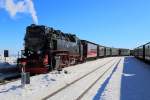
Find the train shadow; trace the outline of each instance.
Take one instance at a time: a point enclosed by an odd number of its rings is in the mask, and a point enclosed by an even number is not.
[[[143,62],[133,57],[125,57],[124,61],[124,65],[123,70],[121,81],[120,98],[120,100],[149,100],[150,98],[150,65],[146,64]]]
[[[107,85],[112,77],[112,75],[116,72],[119,62],[113,69],[111,73],[101,86],[98,90],[96,94],[93,98],[93,100],[100,100],[103,92],[104,92],[105,89]]]
[[[19,88],[22,88],[22,86],[20,85],[17,86],[15,85],[11,86],[10,88],[6,90],[5,89],[0,91],[0,93],[8,92],[11,91],[15,90]]]

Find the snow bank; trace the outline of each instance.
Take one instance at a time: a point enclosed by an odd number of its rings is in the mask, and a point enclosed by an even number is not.
[[[0,57],[0,69],[7,68],[17,67],[16,66],[17,62],[17,57],[8,57],[7,56],[6,61],[5,63],[5,58],[4,57]]]

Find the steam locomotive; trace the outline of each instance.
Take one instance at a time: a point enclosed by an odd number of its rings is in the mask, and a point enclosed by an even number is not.
[[[75,34],[65,33],[61,32],[60,30],[56,30],[52,28],[42,25],[36,25],[32,24],[26,28],[26,32],[24,40],[24,49],[22,52],[22,57],[18,59],[18,64],[23,66],[23,67],[26,72],[30,72],[31,74],[35,74],[46,73],[54,69],[60,69],[61,71],[61,68],[79,63],[85,62],[88,59],[96,59],[102,57],[110,56],[129,55],[129,49],[124,49],[112,48],[99,45],[86,40],[80,40]],[[127,53],[122,53],[122,52],[126,52]]]
[[[18,62],[25,65],[25,71],[33,73],[46,73],[51,70],[55,69],[57,67],[61,68],[67,66],[68,66],[71,64],[75,64],[78,62],[82,61],[81,52],[81,42],[77,36],[73,34],[66,33],[66,34],[62,32],[59,30],[55,30],[52,28],[41,25],[33,25],[27,27],[26,30],[25,38],[24,39],[25,43],[25,47],[23,53],[22,53],[24,57],[20,58]]]

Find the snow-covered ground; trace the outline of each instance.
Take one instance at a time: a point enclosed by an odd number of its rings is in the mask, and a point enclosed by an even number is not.
[[[4,57],[0,56],[0,81],[6,78],[10,78],[11,77],[16,76],[19,74],[15,72],[17,71],[15,70],[18,70],[16,65],[17,63],[17,57],[12,57],[14,56],[8,57],[5,59]]]
[[[121,78],[123,66],[124,59],[122,56],[120,63],[118,64],[119,65],[112,68],[110,68],[112,69],[108,71],[101,80],[98,80],[100,81],[96,83],[92,88],[83,98],[83,100],[120,100],[120,94]],[[110,86],[111,88],[109,89],[106,87]],[[106,93],[107,91],[107,96],[103,93]],[[112,82],[110,81],[111,79],[112,81]]]
[[[115,59],[113,58],[105,58],[103,59],[99,59],[94,61],[90,61],[86,63],[80,64],[63,69],[68,71],[68,74],[60,73],[62,74],[56,74],[56,71],[48,73],[50,74],[45,74],[32,77],[31,80],[31,84],[26,86],[27,87],[23,88],[22,89],[20,80],[18,81],[6,84],[7,85],[0,86],[0,96],[2,100],[7,100],[9,96],[9,99],[11,100],[12,97],[12,100],[26,100],[26,98],[30,98],[32,100],[40,100],[51,93],[71,82],[79,77],[80,77],[94,69],[99,66],[104,64],[110,60]]]
[[[116,64],[116,60],[117,62],[119,58],[114,59],[112,62],[111,62],[104,66],[100,68],[86,77],[77,82],[69,87],[65,89],[57,94],[53,96],[49,99],[47,100],[59,100],[60,96],[62,100],[76,100],[80,95],[81,94],[96,80],[98,79],[98,77],[102,75],[106,70],[107,69],[111,66],[113,65],[113,67],[115,66],[114,63]],[[89,98],[84,99],[86,100]],[[69,94],[66,94],[67,93]]]
[[[17,57],[12,56],[10,57],[6,57],[6,63],[11,64],[12,65],[17,63]],[[5,58],[1,56],[0,57],[0,66],[4,64],[5,62]]]
[[[90,99],[97,100],[149,100],[150,98],[150,65],[144,63],[140,61],[133,57],[126,57],[124,58],[123,58],[117,69],[113,69],[111,72],[111,75],[108,71],[108,74],[103,77],[105,81],[102,80],[93,87],[83,99],[84,100],[92,100]]]
[[[3,70],[8,69],[15,68],[17,63],[17,58],[15,57],[8,57],[7,56],[6,61],[4,57],[0,56],[0,73],[4,72],[3,71]]]
[[[150,81],[150,65],[148,65],[132,57],[109,57],[110,58],[105,58],[87,62],[82,64],[77,65],[68,67],[63,69],[68,71],[67,75],[63,72],[59,74],[55,71],[51,72],[47,74],[43,74],[31,77],[31,84],[27,85],[23,88],[21,84],[20,80],[3,85],[0,85],[0,100],[40,100],[50,94],[73,81],[89,72],[94,69],[100,66],[113,59],[113,61],[102,68],[99,69],[90,75],[82,79],[78,82],[73,85],[72,85],[49,99],[50,100],[73,100],[87,88],[94,81],[114,62],[116,62],[121,58],[121,60],[118,66],[113,66],[96,84],[86,93],[82,99],[83,100],[136,100],[149,100],[150,96],[150,85],[149,87]]]
[[[129,58],[125,58],[124,66],[123,71],[122,77],[121,80],[121,85],[120,96],[121,100],[150,100],[150,65],[148,65],[134,58],[128,57]]]

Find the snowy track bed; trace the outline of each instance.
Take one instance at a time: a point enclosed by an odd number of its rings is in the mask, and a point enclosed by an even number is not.
[[[76,65],[65,68],[63,69],[67,71],[67,75],[63,72],[62,71],[59,75],[56,71],[51,72],[47,74],[43,74],[31,77],[31,84],[25,86],[27,87],[23,88],[22,89],[20,80],[3,85],[0,85],[0,100],[40,100],[44,99],[53,100],[74,100],[78,99],[85,100],[149,100],[150,96],[149,94],[150,92],[150,85],[149,87],[150,81],[150,65],[144,63],[138,60],[133,57],[108,57],[110,58],[105,58],[87,62],[82,64]],[[79,82],[78,80],[68,87],[67,85],[72,83],[74,81],[79,79],[80,78],[81,78]],[[98,67],[103,66],[102,69]],[[86,74],[90,73],[90,75],[86,75]],[[59,92],[55,93],[54,94],[54,92],[58,91]],[[61,91],[57,90],[62,89]],[[62,88],[66,87],[68,88]]]
[[[72,84],[65,88],[64,89],[53,96],[50,95],[49,97],[51,98],[48,99],[48,97],[46,98],[43,99],[46,100],[46,99],[50,100],[59,100],[61,96],[61,99],[64,100],[78,100],[82,99],[82,98],[95,83],[102,78],[105,73],[111,68],[115,66],[118,61],[118,59],[114,59],[114,60],[109,62],[103,66],[100,67],[96,70],[83,78]]]
[[[82,99],[85,100],[120,100],[120,92],[121,80],[121,76],[123,68],[123,66],[124,58],[122,57],[119,64],[118,65],[118,66],[113,67],[100,79],[102,80],[100,80],[86,93]],[[115,79],[111,79],[113,80],[113,83],[109,83],[110,80],[115,73],[116,78],[115,76]],[[112,89],[106,89],[106,88],[108,84],[112,86]],[[110,95],[104,95],[104,92],[107,92],[108,91]],[[106,98],[105,99],[102,97],[106,96]]]
[[[15,57],[7,57],[5,62],[5,58],[3,57],[2,57],[0,59],[0,85],[7,83],[9,83],[11,79],[12,79],[16,78],[20,76],[19,67],[17,67],[16,60],[18,59]]]
[[[73,66],[63,69],[68,71],[68,74],[60,73],[62,74],[56,74],[56,72],[55,71],[48,74],[39,75],[32,77],[31,78],[31,84],[26,86],[25,88],[22,88],[20,82],[21,84],[20,80],[15,82],[9,83],[6,85],[4,85],[0,86],[0,95],[1,99],[6,100],[8,100],[7,96],[8,97],[10,97],[10,100],[13,98],[13,100],[26,100],[26,98],[29,98],[35,100],[40,100],[50,94],[59,89],[63,87],[67,84],[86,74],[98,67],[104,64],[113,59],[114,59],[114,57],[110,57],[110,58],[99,59],[94,61],[90,61],[86,63],[77,65],[75,66]]]

